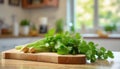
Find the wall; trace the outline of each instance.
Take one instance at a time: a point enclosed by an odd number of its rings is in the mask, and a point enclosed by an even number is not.
[[[5,23],[9,24],[10,26],[12,24],[12,20],[11,17],[14,13],[17,17],[18,21],[20,21],[20,20],[28,17],[27,13],[26,15],[27,11],[24,10],[20,7],[22,6],[11,6],[8,4],[8,0],[4,0],[4,4],[0,4],[0,18],[4,19]]]
[[[57,8],[47,8],[33,9],[29,10],[28,14],[29,12],[29,16],[31,20],[31,21],[37,24],[39,24],[38,21],[39,18],[42,17],[47,17],[48,18],[48,22],[49,28],[54,27],[55,24],[54,24],[56,20],[61,18],[66,19],[66,4],[67,0],[59,0],[59,7]]]
[[[22,9],[22,7],[20,6],[9,6],[8,4],[8,0],[3,0],[6,2],[4,4],[0,4],[0,18],[3,18],[5,22],[6,23],[10,25],[12,24],[11,17],[13,14],[17,15],[18,22],[23,19],[25,18],[30,19],[33,23],[38,24],[39,24],[38,19],[38,18],[43,17],[47,17],[48,19],[48,24],[49,26],[47,27],[54,27],[55,24],[54,24],[57,19],[61,18],[66,19],[66,4],[67,0],[59,0],[59,7],[57,8],[43,8],[29,9]]]

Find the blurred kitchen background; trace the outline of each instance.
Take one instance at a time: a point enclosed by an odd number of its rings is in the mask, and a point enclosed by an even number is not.
[[[53,28],[56,29],[56,32],[68,31],[71,32],[78,32],[82,35],[85,40],[89,41],[93,41],[106,48],[113,51],[120,51],[120,0],[0,0],[0,52],[6,50],[14,48],[15,46],[24,44],[38,40],[44,38],[45,34],[48,31]]]

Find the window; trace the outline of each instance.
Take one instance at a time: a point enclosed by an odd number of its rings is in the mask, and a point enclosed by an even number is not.
[[[99,0],[99,24],[100,26],[104,26],[104,25],[113,23],[120,24],[120,0]]]
[[[99,28],[103,28],[105,25],[110,24],[108,25],[113,24],[115,24],[120,27],[120,0],[71,0],[71,4],[70,7],[71,5],[70,9],[71,8],[70,12],[71,10],[70,14],[75,14],[71,16],[71,20],[70,21],[74,23],[76,29],[79,30],[83,29],[84,27],[86,30],[90,30],[90,29],[94,30]]]
[[[76,27],[77,29],[81,29],[83,25],[87,26],[87,28],[93,28],[93,19],[94,11],[94,7],[93,9],[94,4],[93,0],[76,0],[76,5],[75,3],[76,9],[75,13],[76,19],[75,18],[76,22]]]

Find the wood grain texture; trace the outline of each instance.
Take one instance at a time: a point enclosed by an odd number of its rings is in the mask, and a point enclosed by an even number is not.
[[[50,53],[46,52],[40,53],[33,53],[35,54],[31,53],[23,53],[18,51],[14,49],[10,50],[2,52],[2,58],[7,59],[12,59],[27,60],[33,61],[48,62],[54,63],[65,64],[85,64],[86,62],[86,60],[85,55],[59,55],[56,53]]]
[[[115,57],[114,59],[102,60],[98,60],[94,63],[90,63],[88,62],[85,64],[63,64],[49,63],[43,62],[29,61],[20,60],[8,59],[2,59],[1,52],[0,55],[0,69],[120,69],[120,52],[113,52]]]

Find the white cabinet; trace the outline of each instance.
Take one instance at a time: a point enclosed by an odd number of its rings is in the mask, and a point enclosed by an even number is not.
[[[41,39],[40,37],[33,37],[29,38],[4,38],[0,39],[0,53],[2,51],[11,49],[18,45],[22,45],[25,44],[35,41]]]

